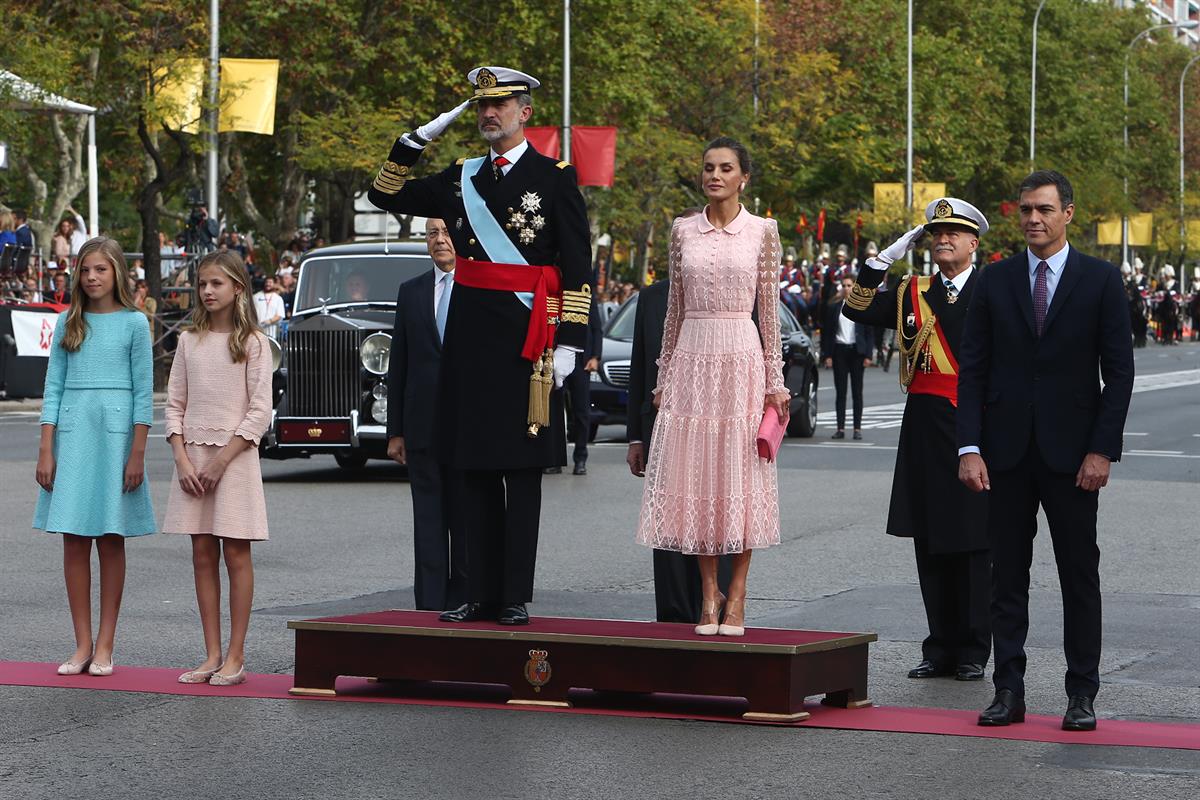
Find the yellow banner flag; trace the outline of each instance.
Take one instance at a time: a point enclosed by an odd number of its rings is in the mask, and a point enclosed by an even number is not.
[[[1109,217],[1098,223],[1097,234],[1097,243],[1100,245],[1121,245],[1121,235],[1122,221],[1120,217]]]
[[[1200,248],[1200,220],[1188,220],[1186,224],[1186,229],[1187,243],[1189,250]]]
[[[876,218],[881,221],[899,224],[905,219],[905,183],[874,183],[874,205]],[[946,196],[946,186],[944,182],[914,182],[913,187],[913,213],[909,224],[914,225],[924,221],[924,211],[926,206],[938,198]]]
[[[170,65],[157,68],[153,74],[153,97],[159,118],[166,127],[191,134],[198,134],[200,130],[202,96],[203,92],[205,62],[200,59],[189,58],[176,61]]]
[[[1133,214],[1129,217],[1128,244],[1134,247],[1148,246],[1152,244],[1153,238],[1153,215],[1149,213]]]
[[[219,132],[237,131],[273,135],[277,86],[278,82],[279,61],[274,59],[244,59],[222,58],[220,62],[221,78]]]

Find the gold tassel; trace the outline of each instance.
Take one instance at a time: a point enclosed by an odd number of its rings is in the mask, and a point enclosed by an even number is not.
[[[550,393],[553,387],[553,352],[547,349],[540,358],[534,363],[530,381],[530,391],[528,409],[528,421],[527,435],[531,438],[535,438],[539,435],[540,429],[549,425],[550,407]]]

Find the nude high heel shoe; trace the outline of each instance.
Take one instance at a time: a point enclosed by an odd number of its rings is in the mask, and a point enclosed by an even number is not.
[[[178,682],[182,684],[197,684],[208,683],[211,677],[218,672],[219,666],[209,670],[196,669],[186,672],[178,676]]]
[[[694,628],[694,632],[699,635],[706,636],[711,636],[717,634],[719,629],[719,622],[721,611],[726,599],[723,595],[718,594],[717,598],[710,603],[705,603],[702,609],[701,620],[708,616],[715,621],[711,623],[699,624]]]
[[[742,623],[741,625],[725,624],[719,625],[717,633],[724,636],[743,636],[745,632],[744,622],[745,618],[745,595],[733,598],[728,601],[726,613],[726,619],[736,619]],[[738,612],[735,612],[735,603],[738,610]]]
[[[112,675],[114,671],[114,665],[112,661],[104,666],[92,660],[88,668],[89,675],[96,677],[107,677]]]
[[[61,676],[72,676],[81,674],[83,671],[88,669],[91,663],[91,658],[89,658],[77,663],[69,661],[62,663],[57,669],[57,674]]]

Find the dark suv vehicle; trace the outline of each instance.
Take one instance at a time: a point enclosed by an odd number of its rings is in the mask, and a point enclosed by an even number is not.
[[[274,414],[271,426],[259,450],[264,458],[283,459],[330,453],[343,468],[361,468],[369,458],[386,459],[387,377],[398,287],[403,282],[435,267],[424,243],[371,241],[335,245],[308,252],[302,257],[292,316],[288,324]]]
[[[618,309],[605,327],[602,359],[598,372],[592,374],[590,393],[592,408],[592,436],[600,424],[626,424],[632,340],[638,296],[634,295]],[[819,355],[810,336],[803,330],[790,310],[781,301],[779,308],[784,379],[792,396],[790,420],[787,431],[790,436],[812,437],[816,431],[817,409],[817,391],[819,383]]]

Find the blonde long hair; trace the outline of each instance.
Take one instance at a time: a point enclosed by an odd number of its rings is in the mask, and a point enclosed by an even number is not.
[[[130,274],[120,244],[112,238],[98,236],[87,241],[80,248],[71,278],[71,299],[65,323],[65,333],[60,343],[63,349],[69,352],[78,351],[86,337],[87,325],[84,315],[89,297],[81,288],[82,265],[85,259],[93,253],[99,253],[112,267],[114,275],[114,293],[117,303],[127,309],[137,311],[129,287]]]
[[[228,346],[234,364],[247,360],[247,342],[259,332],[257,314],[252,296],[250,276],[240,255],[235,251],[217,251],[204,256],[197,266],[197,288],[199,283],[199,274],[202,269],[209,266],[219,267],[226,277],[241,289],[235,300],[233,314],[234,329],[229,338]],[[202,334],[211,330],[211,317],[204,303],[198,298],[186,329]]]

